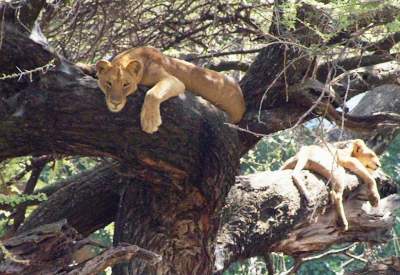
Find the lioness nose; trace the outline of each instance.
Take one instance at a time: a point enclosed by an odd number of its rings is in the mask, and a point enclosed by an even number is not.
[[[113,107],[117,107],[122,104],[120,103],[122,102],[115,101],[111,101],[111,104],[115,106]]]

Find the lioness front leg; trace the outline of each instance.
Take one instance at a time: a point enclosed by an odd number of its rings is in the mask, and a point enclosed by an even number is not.
[[[375,179],[372,176],[365,166],[357,159],[353,157],[349,157],[347,158],[341,158],[340,161],[341,165],[345,168],[350,170],[352,172],[359,176],[367,185],[369,202],[370,202],[372,206],[376,206],[379,204],[380,198],[380,197]]]
[[[165,101],[172,97],[177,96],[185,91],[185,87],[183,83],[178,79],[170,75],[163,78],[152,88],[147,92],[144,101],[141,112],[141,126],[143,131],[151,134],[157,131],[159,127],[162,123],[160,112],[160,104]]]

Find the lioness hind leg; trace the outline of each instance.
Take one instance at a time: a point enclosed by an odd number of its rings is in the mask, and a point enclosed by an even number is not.
[[[341,224],[343,231],[347,231],[349,227],[348,221],[346,216],[345,214],[343,202],[344,183],[343,179],[344,175],[344,170],[341,169],[343,168],[337,168],[337,170],[332,172],[332,190],[330,191],[331,201],[334,203],[336,211],[337,214],[339,219],[338,219]]]
[[[299,191],[301,195],[303,195],[304,198],[308,207],[314,206],[313,205],[313,201],[312,201],[308,191],[306,188],[305,183],[303,179],[303,177],[300,172],[297,172],[293,171],[292,178],[294,183],[296,187]]]
[[[330,193],[331,197],[331,200],[334,202],[336,211],[337,214],[342,227],[343,231],[347,231],[349,226],[348,224],[348,220],[347,219],[344,211],[343,200],[342,194],[336,193],[333,189]]]
[[[313,203],[304,182],[303,177],[301,173],[301,170],[303,170],[307,164],[309,160],[310,154],[311,149],[308,147],[305,147],[301,148],[297,155],[297,162],[294,168],[292,173],[292,177],[293,181],[300,193],[304,198],[308,206],[312,206],[314,204]]]

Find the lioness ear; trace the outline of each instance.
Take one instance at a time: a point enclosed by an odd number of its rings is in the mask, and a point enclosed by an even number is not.
[[[142,67],[143,67],[141,62],[137,60],[133,60],[128,63],[128,64],[125,68],[130,74],[134,75],[138,75],[142,69]]]
[[[354,145],[353,152],[357,153],[361,151],[361,150],[365,145],[364,141],[360,139],[356,139],[355,141],[354,139],[353,147]]]
[[[112,67],[111,63],[109,61],[105,60],[101,60],[96,63],[96,68],[97,74],[102,73],[106,70],[107,70]]]

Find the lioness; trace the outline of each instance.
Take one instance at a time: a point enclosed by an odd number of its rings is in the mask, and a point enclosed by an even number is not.
[[[356,139],[325,145],[314,145],[302,147],[296,155],[285,162],[281,169],[293,169],[293,180],[308,202],[310,202],[309,196],[305,188],[304,182],[301,176],[300,171],[305,168],[317,173],[326,178],[332,182],[331,199],[335,205],[337,213],[343,226],[343,230],[348,230],[348,222],[344,212],[343,201],[343,193],[345,185],[345,168],[357,175],[367,184],[368,190],[368,197],[372,206],[378,206],[380,199],[376,182],[371,173],[380,167],[380,161],[376,154],[365,144],[363,140]]]
[[[149,133],[153,133],[157,131],[162,122],[160,114],[160,104],[165,101],[182,93],[187,89],[199,95],[208,100],[219,108],[227,112],[230,118],[231,122],[236,123],[240,121],[245,111],[245,103],[242,92],[238,84],[232,79],[220,73],[210,70],[198,67],[190,63],[163,55],[160,51],[150,47],[141,47],[125,51],[118,55],[110,62],[105,60],[101,60],[96,63],[96,68],[98,79],[98,85],[105,94],[108,109],[113,112],[120,112],[125,105],[127,96],[135,92],[139,83],[148,86],[153,86],[146,94],[143,106],[141,112],[141,123],[143,131]]]

